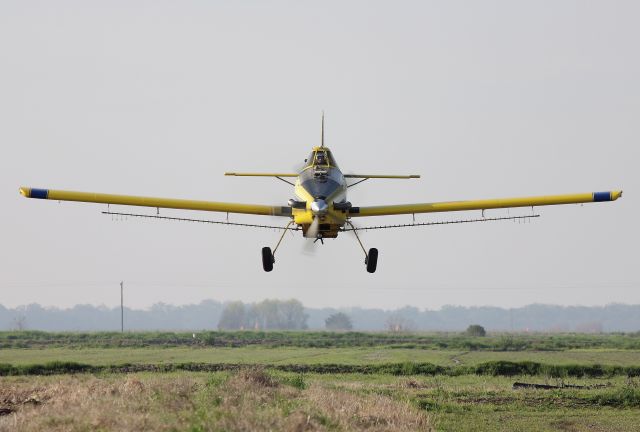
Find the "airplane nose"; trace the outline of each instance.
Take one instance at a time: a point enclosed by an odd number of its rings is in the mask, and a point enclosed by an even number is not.
[[[311,209],[314,214],[325,214],[328,210],[328,205],[325,201],[321,199],[316,199],[318,200],[313,201],[311,205]]]

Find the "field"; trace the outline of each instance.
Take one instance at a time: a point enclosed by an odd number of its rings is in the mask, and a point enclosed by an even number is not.
[[[481,431],[506,430],[621,431],[640,430],[640,335],[495,335],[478,339],[454,334],[404,334],[284,332],[208,332],[196,334],[152,333],[78,333],[0,332],[0,430],[189,430],[193,431],[220,430],[336,430],[468,430]],[[514,383],[547,385],[547,388],[514,388]]]

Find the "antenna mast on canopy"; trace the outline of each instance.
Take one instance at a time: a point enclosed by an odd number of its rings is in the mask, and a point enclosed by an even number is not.
[[[321,147],[324,147],[324,111],[322,111],[322,118],[321,135]]]

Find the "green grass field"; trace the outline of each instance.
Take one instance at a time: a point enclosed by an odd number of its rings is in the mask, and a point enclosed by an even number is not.
[[[262,430],[393,431],[432,430],[455,431],[640,431],[640,350],[634,348],[638,335],[587,336],[575,335],[508,335],[510,351],[496,351],[502,336],[477,342],[485,348],[472,350],[458,349],[468,338],[457,335],[416,335],[300,333],[250,334],[246,332],[209,335],[215,343],[194,343],[192,335],[163,333],[127,334],[47,334],[28,332],[24,334],[0,333],[0,376],[0,389],[0,431],[173,430],[206,431]],[[513,389],[514,382],[553,385],[551,389]],[[361,342],[352,348],[344,346],[350,337]],[[148,372],[144,365],[155,367],[170,372]],[[555,346],[555,350],[535,350],[536,346]],[[119,369],[115,367],[126,363],[135,367]],[[363,367],[367,373],[353,373]]]
[[[601,364],[623,366],[640,366],[640,351],[618,350],[579,350],[530,352],[487,352],[481,351],[469,352],[449,350],[395,349],[386,347],[366,348],[297,348],[293,347],[267,348],[256,346],[235,348],[203,348],[199,347],[145,348],[68,348],[0,349],[0,363],[23,364],[44,363],[50,361],[70,361],[95,365],[104,365],[124,363],[184,363],[188,362],[264,364],[321,364],[325,363],[354,365],[361,364],[392,363],[406,362],[429,363],[445,366],[454,366],[458,364],[475,365],[483,362],[496,360],[519,361],[532,361],[550,364]]]

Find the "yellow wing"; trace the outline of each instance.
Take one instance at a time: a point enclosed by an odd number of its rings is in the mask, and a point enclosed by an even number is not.
[[[346,178],[371,179],[409,179],[420,178],[420,175],[413,174],[409,175],[384,175],[374,174],[370,175],[364,174],[344,174],[345,179]]]
[[[20,187],[20,194],[28,198],[47,199],[51,200],[85,202],[161,208],[166,208],[220,212],[237,213],[278,216],[291,216],[291,208],[287,206],[275,206],[244,204],[178,199],[133,196],[84,192],[80,192]]]
[[[227,176],[232,176],[255,177],[296,177],[300,174],[290,173],[266,173],[244,172],[225,172],[224,175]]]
[[[423,213],[495,209],[499,208],[530,207],[596,202],[613,201],[617,199],[622,195],[622,191],[611,191],[609,192],[601,192],[574,194],[543,196],[478,200],[411,204],[364,207],[352,207],[349,211],[349,215],[354,217],[393,215]]]

